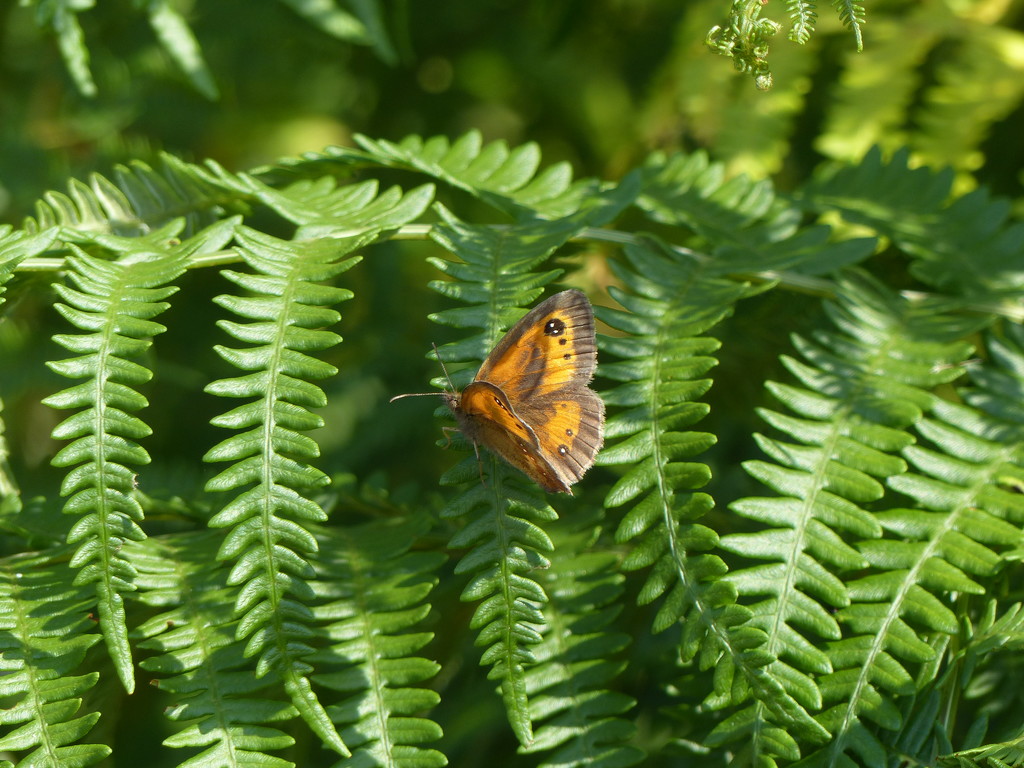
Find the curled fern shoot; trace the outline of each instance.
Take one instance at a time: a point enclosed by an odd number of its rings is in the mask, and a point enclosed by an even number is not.
[[[336,323],[341,316],[330,306],[352,297],[350,291],[327,284],[356,263],[360,257],[340,258],[374,239],[373,233],[359,238],[288,242],[242,227],[237,235],[250,274],[226,270],[221,274],[250,294],[246,296],[222,295],[216,302],[247,322],[223,320],[218,325],[234,338],[249,345],[243,348],[216,347],[218,354],[231,365],[249,373],[209,384],[206,391],[216,396],[249,400],[213,420],[214,425],[240,431],[207,451],[206,461],[232,463],[207,483],[207,490],[227,492],[244,488],[211,519],[210,526],[230,529],[217,556],[233,563],[228,584],[242,587],[234,607],[240,620],[235,634],[246,641],[245,655],[257,658],[257,676],[273,671],[281,676],[294,704],[311,728],[339,753],[349,753],[311,687],[308,679],[312,614],[305,603],[314,597],[308,582],[315,575],[310,560],[318,548],[309,524],[325,521],[325,512],[308,495],[330,480],[311,464],[320,453],[315,442],[301,433],[322,425],[322,419],[308,409],[326,404],[325,392],[310,381],[335,375],[336,368],[310,355],[336,345],[341,337],[323,328]]]
[[[151,379],[151,371],[128,358],[140,356],[151,346],[151,337],[166,330],[152,319],[170,306],[164,300],[177,290],[166,284],[184,271],[180,255],[147,255],[113,263],[77,251],[68,261],[70,285],[53,285],[63,302],[55,306],[63,317],[83,333],[56,335],[55,342],[79,356],[47,364],[63,377],[86,380],[80,384],[47,397],[43,402],[56,409],[77,411],[52,430],[55,439],[71,441],[51,459],[55,466],[69,468],[60,492],[67,498],[63,512],[79,517],[67,535],[68,543],[78,546],[70,564],[80,571],[75,583],[95,584],[100,625],[119,676],[127,690],[134,690],[134,681],[122,593],[134,590],[135,569],[121,551],[126,540],[142,540],[145,535],[139,525],[144,513],[134,497],[135,467],[150,463],[149,455],[136,441],[151,434],[150,427],[129,412],[143,409],[148,402],[135,388]]]

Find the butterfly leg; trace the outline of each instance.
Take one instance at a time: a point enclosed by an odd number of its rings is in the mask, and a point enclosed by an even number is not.
[[[485,480],[482,465],[482,461],[480,456],[478,444],[476,441],[472,441],[474,452],[476,457],[482,486],[486,488],[487,484]],[[451,437],[452,433],[461,431],[454,427],[448,427],[446,426],[441,428],[446,438],[446,443],[444,447],[447,449],[451,443]]]

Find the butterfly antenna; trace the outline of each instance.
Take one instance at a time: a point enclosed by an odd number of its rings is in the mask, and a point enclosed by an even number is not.
[[[436,344],[432,343],[433,348],[437,359],[441,366],[451,392],[456,392],[455,388],[445,366],[443,361],[440,356],[438,348]],[[444,396],[447,392],[429,392],[427,393],[409,393],[397,395],[390,399],[388,403],[393,403],[394,401],[408,397],[421,396]]]
[[[442,368],[442,370],[448,382],[451,392],[456,392],[455,387],[449,375],[443,360],[439,354],[439,350],[436,344],[432,342],[432,346],[435,352],[435,356]]]

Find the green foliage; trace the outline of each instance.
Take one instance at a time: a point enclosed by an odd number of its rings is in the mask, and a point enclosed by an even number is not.
[[[106,745],[82,743],[101,714],[95,711],[80,712],[84,696],[97,682],[99,674],[95,671],[80,672],[88,649],[102,638],[93,631],[86,612],[93,599],[90,589],[72,583],[73,574],[61,558],[66,552],[57,551],[46,555],[29,555],[6,558],[0,569],[0,666],[4,673],[0,678],[0,695],[6,704],[1,720],[6,730],[0,741],[0,749],[26,753],[22,763],[28,765],[94,765],[112,752]]]
[[[906,154],[870,153],[858,167],[831,166],[786,195],[766,181],[732,176],[705,154],[654,154],[618,182],[573,177],[565,163],[545,168],[537,144],[488,143],[475,131],[458,138],[369,139],[238,173],[212,162],[132,164],[45,196],[23,228],[0,231],[0,286],[6,287],[1,370],[45,369],[29,352],[55,343],[75,355],[50,367],[75,385],[64,389],[51,378],[4,378],[0,458],[2,747],[23,765],[88,765],[146,750],[155,765],[466,766],[483,754],[496,764],[600,766],[699,764],[873,766],[899,761],[1012,762],[1020,733],[1021,555],[1024,550],[1024,334],[1011,321],[1019,315],[1021,232],[1004,203],[983,189],[958,195],[950,173],[913,168]],[[585,287],[598,306],[600,363],[595,386],[607,404],[606,447],[573,496],[546,496],[524,476],[452,434],[435,450],[421,399],[388,406],[386,399],[441,371],[422,357],[433,341],[455,387],[464,385],[503,333],[557,281]],[[114,736],[117,717],[139,706],[166,730],[138,745]],[[44,403],[73,412],[56,427],[21,418]],[[133,656],[157,689],[154,703],[131,691]]]
[[[717,53],[732,59],[737,70],[754,76],[755,85],[762,90],[771,89],[773,81],[768,61],[770,39],[782,29],[782,25],[768,18],[760,17],[765,4],[759,0],[733,0],[727,24],[713,27],[709,32],[706,41],[707,46]],[[790,21],[789,40],[802,45],[810,41],[817,20],[816,3],[811,0],[787,0],[785,4]],[[853,34],[858,52],[863,49],[862,26],[866,21],[863,5],[852,0],[833,0],[833,5],[843,25],[849,28]]]
[[[78,546],[70,565],[79,569],[75,584],[95,584],[100,625],[121,680],[130,693],[135,687],[122,592],[134,589],[135,568],[120,552],[126,541],[146,538],[139,524],[144,516],[140,504],[130,495],[136,478],[129,465],[142,466],[151,462],[148,454],[136,441],[151,434],[150,428],[131,413],[149,405],[136,388],[150,380],[152,371],[128,358],[142,355],[151,346],[150,338],[167,330],[152,319],[170,306],[164,300],[177,291],[165,285],[183,272],[182,258],[178,254],[136,253],[131,260],[113,262],[91,257],[72,246],[67,263],[71,286],[60,282],[53,287],[63,302],[54,306],[68,322],[84,333],[54,335],[54,342],[80,356],[48,363],[60,376],[87,381],[44,398],[43,403],[57,409],[77,411],[53,429],[53,438],[71,441],[52,458],[53,466],[70,468],[59,491],[67,500],[62,511],[79,518],[67,533],[67,543]]]
[[[171,0],[134,0],[132,11],[143,13],[162,50],[185,76],[192,87],[207,99],[216,100],[220,95],[213,75],[204,59],[199,42],[185,19]],[[375,0],[364,0],[355,4],[355,14],[337,6],[330,0],[280,0],[284,4],[326,33],[352,44],[371,46],[381,59],[391,64],[396,63],[397,55],[383,23],[380,4]],[[51,27],[56,36],[61,55],[76,87],[83,96],[97,96],[98,90],[90,65],[90,49],[79,15],[94,8],[95,0],[24,0],[22,5],[35,8],[35,23],[41,27]]]

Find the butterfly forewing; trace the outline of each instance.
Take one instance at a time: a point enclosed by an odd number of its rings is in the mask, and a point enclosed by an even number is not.
[[[585,385],[591,380],[596,366],[596,350],[593,313],[589,301],[581,291],[569,290],[550,297],[525,315],[503,338],[487,358],[476,375],[477,380],[489,381],[502,389],[514,402],[556,391],[575,382]]]

